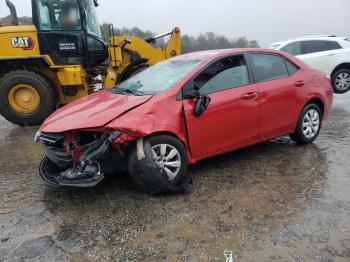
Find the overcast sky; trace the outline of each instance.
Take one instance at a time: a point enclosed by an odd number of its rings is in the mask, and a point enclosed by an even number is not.
[[[298,36],[321,34],[334,34],[342,36],[350,36],[350,0],[228,0],[177,0],[173,1],[163,0],[137,0],[132,1],[110,0],[99,0],[100,4],[98,11],[100,22],[107,22],[112,23],[117,27],[130,27],[134,26],[160,33],[170,30],[175,26],[179,26],[183,33],[196,35],[201,32],[212,31],[233,38],[246,35],[250,40],[258,40],[261,46],[265,46],[272,42],[283,40]],[[30,0],[12,0],[17,7],[19,16],[31,14]],[[8,12],[3,0],[0,0],[0,16],[6,16]]]

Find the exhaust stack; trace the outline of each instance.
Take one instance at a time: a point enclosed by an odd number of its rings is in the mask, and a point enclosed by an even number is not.
[[[17,13],[16,9],[14,5],[10,0],[6,0],[6,4],[8,7],[9,8],[12,22],[12,25],[17,26],[18,26],[18,20]]]

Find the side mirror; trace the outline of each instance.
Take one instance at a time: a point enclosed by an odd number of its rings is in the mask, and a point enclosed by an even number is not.
[[[183,99],[191,99],[195,100],[195,105],[193,110],[193,114],[197,117],[201,116],[206,110],[210,103],[211,99],[208,95],[203,95],[199,93],[200,88],[198,84],[196,82],[192,81],[193,82],[189,82],[183,90],[184,90]]]
[[[199,91],[200,87],[194,82],[190,82],[185,88],[184,97],[182,98],[187,99],[198,99],[200,97],[200,93]]]
[[[201,95],[200,97],[196,99],[196,101],[193,113],[197,117],[201,116],[206,110],[208,107],[210,103],[211,99],[208,95]]]

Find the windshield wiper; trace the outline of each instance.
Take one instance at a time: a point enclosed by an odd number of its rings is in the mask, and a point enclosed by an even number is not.
[[[114,93],[118,94],[131,95],[129,94],[133,95],[140,96],[146,95],[145,94],[139,91],[126,89],[116,88],[114,91]]]

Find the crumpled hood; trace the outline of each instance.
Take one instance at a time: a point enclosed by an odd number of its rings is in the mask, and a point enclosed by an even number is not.
[[[101,127],[128,111],[146,102],[152,98],[152,96],[130,96],[110,93],[109,91],[104,90],[78,100],[58,110],[46,119],[40,128],[40,132],[55,133],[63,132],[71,130]]]

